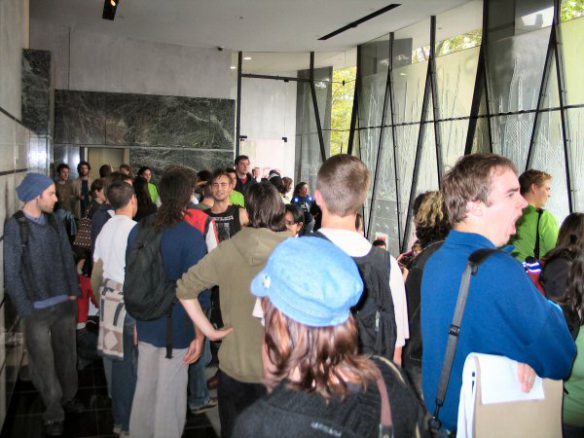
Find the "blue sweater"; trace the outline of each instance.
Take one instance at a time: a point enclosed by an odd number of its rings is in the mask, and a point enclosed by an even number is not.
[[[504,253],[497,253],[484,262],[476,276],[472,278],[466,310],[462,321],[460,337],[445,401],[440,417],[445,427],[452,430],[456,428],[463,364],[468,354],[474,352],[501,355],[531,366],[539,376],[560,379],[568,377],[576,351],[574,343],[560,308],[543,297],[537,290],[517,260]],[[452,230],[444,244],[429,260],[424,271],[422,284],[423,389],[426,406],[433,412],[448,336],[448,328],[452,321],[462,275],[470,253],[482,248],[494,248],[494,244],[481,235]]]
[[[20,233],[20,226],[15,218],[11,217],[6,224],[4,230],[4,259],[5,287],[19,315],[23,317],[30,316],[36,308],[42,308],[66,300],[68,296],[81,296],[81,291],[75,265],[74,255],[70,245],[64,225],[58,221],[58,231],[50,224],[48,214],[44,213],[38,221],[27,219],[29,233],[25,258],[26,267],[22,267],[22,251]]]
[[[163,231],[161,246],[162,256],[167,277],[171,280],[177,281],[191,267],[207,254],[205,239],[202,233],[189,224],[181,222]],[[173,348],[180,349],[187,348],[195,337],[194,326],[178,299],[173,308]],[[157,347],[162,348],[166,346],[166,334],[167,316],[153,321],[137,321],[137,328],[139,341],[148,343]],[[128,249],[132,245],[137,235],[140,223],[130,233],[128,240]]]

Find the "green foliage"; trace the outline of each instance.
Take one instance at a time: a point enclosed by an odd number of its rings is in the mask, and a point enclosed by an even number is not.
[[[560,16],[561,22],[569,21],[570,20],[584,16],[584,0],[564,0],[561,5]]]
[[[355,87],[356,73],[356,67],[348,67],[346,68],[333,71],[332,95],[331,128],[330,153],[332,155],[347,152],[351,117]]]

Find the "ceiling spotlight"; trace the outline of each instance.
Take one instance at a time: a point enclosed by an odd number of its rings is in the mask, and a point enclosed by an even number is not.
[[[116,11],[119,4],[120,0],[104,0],[104,5],[102,17],[104,19],[113,21],[115,17]]]
[[[249,61],[252,60],[252,57],[248,56],[246,56],[242,59],[245,61]]]
[[[238,68],[235,66],[230,66],[231,71],[232,70],[236,70]]]

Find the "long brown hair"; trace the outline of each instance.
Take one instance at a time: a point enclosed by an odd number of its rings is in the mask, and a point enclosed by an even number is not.
[[[265,370],[265,383],[269,390],[274,389],[277,385],[291,376],[294,371],[299,373],[289,384],[295,389],[317,393],[328,401],[335,396],[343,398],[348,394],[347,383],[357,384],[366,390],[368,382],[375,381],[379,375],[379,371],[375,364],[365,357],[358,354],[358,335],[356,322],[352,314],[344,324],[328,327],[310,327],[290,319],[276,308],[268,298],[262,298],[265,320],[265,346],[269,363]]]
[[[193,192],[192,187],[192,182],[196,175],[193,171],[179,166],[173,166],[165,171],[159,183],[159,192],[161,201],[161,205],[158,211],[156,225],[159,230],[168,228],[178,223],[183,221],[185,210]]]

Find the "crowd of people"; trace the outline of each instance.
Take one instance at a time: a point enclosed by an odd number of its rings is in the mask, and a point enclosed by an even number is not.
[[[176,166],[166,169],[155,185],[152,169],[142,166],[136,173],[125,163],[115,171],[108,165],[101,166],[98,179],[90,180],[91,164],[82,160],[77,167],[78,178],[71,181],[68,164],[56,166],[56,180],[30,172],[16,189],[24,207],[6,222],[4,244],[6,289],[24,323],[30,373],[45,405],[44,424],[46,435],[61,436],[65,414],[78,414],[85,409],[76,397],[78,369],[99,358],[102,362],[111,399],[115,435],[142,437],[181,437],[188,410],[197,415],[218,406],[222,437],[377,436],[428,436],[433,432],[452,437],[456,433],[464,362],[470,353],[498,354],[517,362],[517,381],[529,393],[537,377],[565,380],[563,432],[567,438],[584,434],[584,335],[578,331],[584,322],[584,213],[572,213],[560,225],[545,207],[550,195],[552,175],[532,169],[519,176],[512,161],[492,153],[463,156],[445,176],[442,191],[421,193],[414,202],[415,244],[399,258],[389,254],[386,239],[367,240],[361,214],[372,176],[363,161],[344,153],[327,159],[319,169],[313,194],[305,181],[296,183],[273,168],[262,178],[258,166],[250,172],[249,156],[237,156],[233,168],[198,171]],[[463,273],[471,255],[486,248],[493,252],[473,276],[445,398],[435,407]],[[208,380],[207,369],[217,345],[217,374]],[[209,391],[216,386],[217,398]]]

